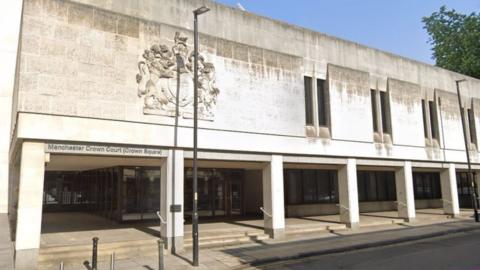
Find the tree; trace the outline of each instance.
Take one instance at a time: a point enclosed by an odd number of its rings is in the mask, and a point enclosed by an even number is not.
[[[470,15],[460,14],[453,9],[449,10],[443,5],[438,12],[434,12],[431,16],[423,18],[424,27],[427,31],[430,37],[429,42],[433,47],[433,57],[436,61],[437,66],[477,78],[480,78],[480,13],[471,13]]]

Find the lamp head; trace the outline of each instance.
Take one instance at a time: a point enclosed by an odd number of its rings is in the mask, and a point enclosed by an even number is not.
[[[207,8],[209,7],[204,6],[200,7],[193,11],[194,14],[197,15],[197,16],[207,12],[211,9]]]
[[[458,83],[463,82],[467,80],[465,79],[460,79],[455,81]]]

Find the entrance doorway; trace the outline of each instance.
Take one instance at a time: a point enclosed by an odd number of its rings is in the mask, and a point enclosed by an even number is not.
[[[243,201],[243,187],[244,171],[233,169],[198,169],[198,213],[200,217],[230,217],[241,216],[244,214]],[[185,192],[184,196],[185,204],[185,217],[191,218],[192,209],[193,179],[193,170],[189,168],[185,170]]]
[[[48,171],[45,173],[44,194],[44,212],[66,212],[79,211],[93,213],[112,219],[119,221],[157,219],[156,213],[159,209],[160,205],[160,170],[155,167],[114,167],[84,171]]]

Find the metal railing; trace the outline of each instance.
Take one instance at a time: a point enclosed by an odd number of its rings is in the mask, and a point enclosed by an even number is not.
[[[272,215],[266,211],[263,207],[260,207],[260,209],[263,213],[265,215],[269,217],[270,218],[272,218]]]
[[[159,211],[156,212],[156,213],[160,220],[160,223],[163,224],[167,224],[167,223],[163,217],[161,215]]]

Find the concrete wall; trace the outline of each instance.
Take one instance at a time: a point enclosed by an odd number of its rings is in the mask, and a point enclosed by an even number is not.
[[[12,101],[13,97],[16,65],[17,61],[17,54],[20,26],[20,21],[22,10],[22,0],[13,0],[11,1],[4,1],[0,2],[0,25],[2,25],[0,32],[0,57],[1,61],[0,70],[0,157],[0,213],[7,213],[8,205],[9,153],[11,138]]]
[[[415,200],[415,207],[416,209],[435,208],[442,208],[443,206],[442,200],[441,199],[437,199],[435,200]]]
[[[447,94],[455,92],[454,80],[465,76],[332,37],[206,1],[213,10],[201,17],[201,53],[216,66],[216,85],[220,89],[212,121],[200,121],[200,147],[206,149],[303,155],[346,156],[407,160],[463,162],[465,158],[458,131],[459,119],[455,117],[454,97],[442,101],[441,116],[446,149],[425,147],[420,99],[444,88]],[[172,117],[143,114],[144,99],[137,96],[136,76],[143,51],[158,43],[172,47],[174,32],[179,31],[188,37],[188,45],[191,50],[192,10],[205,2],[180,0],[142,1],[129,0],[99,1],[26,0],[23,20],[17,106],[19,113],[18,137],[34,139],[167,146],[172,146]],[[330,98],[330,138],[307,137],[305,126],[303,75],[326,79]],[[373,143],[372,116],[369,89],[389,91],[393,143]],[[191,148],[191,119],[180,118],[179,147]],[[471,78],[461,86],[468,97],[479,97],[480,81]],[[478,160],[478,151],[472,153],[473,160]],[[476,111],[476,123],[480,120]]]

